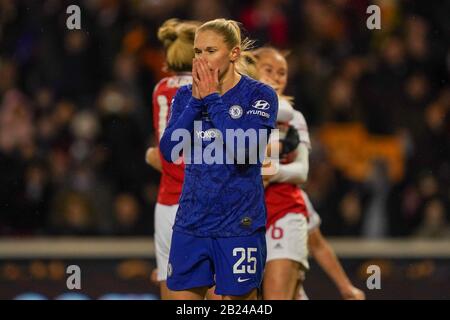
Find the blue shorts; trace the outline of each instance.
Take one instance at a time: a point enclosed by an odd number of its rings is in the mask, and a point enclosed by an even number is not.
[[[198,237],[175,231],[173,233],[167,273],[167,285],[169,289],[176,291],[185,290],[200,287],[211,287],[216,284],[215,293],[219,295],[228,295],[239,296],[244,295],[256,288],[260,288],[266,260],[266,246],[265,231],[261,230],[249,236],[220,238]]]

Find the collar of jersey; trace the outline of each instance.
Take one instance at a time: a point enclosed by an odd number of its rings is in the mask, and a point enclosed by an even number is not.
[[[231,92],[231,93],[233,92],[241,86],[244,81],[244,77],[247,77],[244,75],[240,74],[241,76],[241,78],[237,84],[222,95],[221,96],[222,98],[226,96]]]

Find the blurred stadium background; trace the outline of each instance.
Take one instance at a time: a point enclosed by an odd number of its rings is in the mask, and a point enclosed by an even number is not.
[[[166,74],[163,69],[164,53],[156,38],[156,29],[168,18],[207,20],[219,17],[232,18],[242,22],[247,34],[260,45],[269,44],[289,51],[289,84],[287,93],[295,97],[296,107],[303,112],[309,125],[313,147],[309,180],[305,188],[323,221],[321,230],[331,241],[355,285],[365,290],[369,299],[450,299],[450,84],[450,1],[377,0],[264,0],[244,1],[197,0],[131,1],[107,0],[62,1],[0,0],[0,299],[27,298],[157,298],[157,288],[149,281],[153,264],[153,213],[160,175],[144,163],[146,147],[156,144],[152,128],[151,96],[154,85]],[[314,263],[304,286],[312,299],[339,298],[336,290]],[[65,268],[71,264],[81,265],[82,289],[75,292],[67,290]],[[382,290],[366,290],[366,266],[378,264],[382,272]],[[81,7],[81,31],[69,31],[66,27],[66,7],[75,3]],[[382,30],[368,30],[366,9],[372,3],[381,7]]]

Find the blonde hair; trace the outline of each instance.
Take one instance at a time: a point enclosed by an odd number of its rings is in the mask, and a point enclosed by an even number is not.
[[[245,51],[241,53],[241,57],[236,67],[238,72],[242,74],[246,75],[256,80],[260,79],[259,78],[259,73],[257,67],[257,59],[254,54],[253,54],[249,51]]]
[[[271,46],[264,46],[257,49],[253,50],[252,49],[252,53],[259,59],[262,55],[270,53],[277,54],[281,55],[283,58],[287,59],[291,52],[288,50],[281,50]]]
[[[194,43],[195,33],[200,23],[196,21],[183,21],[176,19],[168,19],[158,30],[157,36],[164,46],[166,51],[166,61],[169,69],[176,72],[190,71],[192,68],[192,61],[194,57],[193,45]]]
[[[202,31],[210,30],[215,32],[223,36],[225,42],[228,46],[230,50],[235,47],[239,47],[243,51],[250,50],[255,42],[247,38],[242,39],[241,34],[240,23],[236,21],[232,20],[228,20],[221,18],[219,19],[211,20],[201,25],[197,30],[197,32]]]

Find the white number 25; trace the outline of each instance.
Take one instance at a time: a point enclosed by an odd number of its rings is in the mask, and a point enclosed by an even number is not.
[[[247,248],[247,250],[244,248],[234,248],[233,251],[233,256],[237,256],[239,254],[241,255],[238,261],[234,264],[233,269],[233,273],[236,274],[246,274],[244,273],[255,274],[256,272],[256,268],[257,258],[253,256],[252,257],[252,253],[256,253],[257,252],[257,248]],[[246,259],[248,264],[247,266],[243,265],[241,265]],[[247,270],[244,268],[247,267]]]

